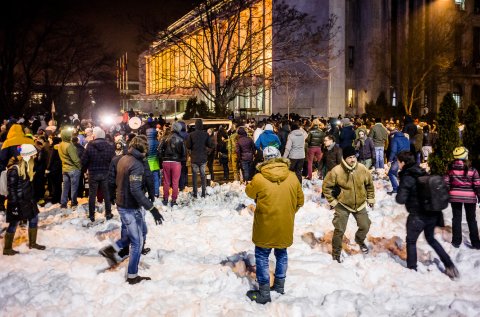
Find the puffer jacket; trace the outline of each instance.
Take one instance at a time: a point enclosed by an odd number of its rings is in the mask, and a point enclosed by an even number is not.
[[[365,208],[368,202],[370,204],[375,204],[375,195],[373,182],[371,174],[364,165],[356,163],[352,166],[349,166],[342,158],[342,163],[333,168],[326,176],[322,187],[324,196],[325,196],[331,206],[334,207],[339,203],[351,212],[356,212]],[[338,189],[340,189],[340,194],[336,197],[334,197],[334,192]]]
[[[238,157],[240,161],[253,161],[254,157],[255,150],[255,146],[253,140],[249,137],[248,137],[246,132],[245,130],[240,128],[238,134],[239,132],[239,137],[237,142],[236,149],[237,157]]]
[[[177,131],[174,132],[167,136],[161,143],[159,147],[160,148],[161,158],[161,162],[169,161],[180,162],[184,161],[186,156],[186,152],[185,143],[183,139]]]
[[[78,156],[77,151],[75,147],[71,142],[72,132],[67,129],[62,129],[61,134],[62,141],[57,147],[58,152],[62,163],[62,172],[66,173],[71,172],[75,170],[81,170],[81,162]]]
[[[88,170],[89,175],[107,175],[109,170],[109,166],[112,159],[115,155],[115,149],[113,145],[102,138],[100,138],[89,142],[87,147],[81,158],[81,164],[83,168]]]
[[[142,207],[149,211],[153,207],[153,203],[146,197],[143,189],[145,173],[148,168],[144,160],[144,155],[134,148],[129,148],[128,153],[120,158],[117,164],[115,179],[116,189],[115,199],[118,207],[132,209],[138,209]]]
[[[325,136],[325,132],[318,128],[318,125],[314,125],[312,129],[309,132],[306,141],[308,147],[322,147]]]
[[[447,173],[444,177],[445,182],[449,188],[450,202],[468,203],[472,203],[474,204],[480,201],[480,177],[478,171],[472,167],[468,169],[465,176],[465,161],[456,159],[452,162]]]
[[[278,158],[270,160],[258,165],[257,168],[260,172],[255,175],[251,182],[247,184],[245,191],[248,196],[256,201],[256,206],[253,225],[252,240],[255,245],[264,248],[286,248],[292,245],[293,241],[294,220],[295,214],[304,203],[304,195],[300,184],[295,174],[289,170],[289,163],[288,159]]]
[[[279,149],[281,144],[280,140],[276,134],[272,131],[268,130],[265,130],[258,138],[255,143],[256,148],[259,150],[263,151],[266,147],[271,146],[273,146]]]
[[[304,159],[305,157],[305,140],[303,132],[299,129],[295,129],[297,130],[292,131],[288,136],[284,154],[283,155],[284,158],[297,159]]]
[[[146,133],[148,144],[147,161],[149,165],[150,170],[152,171],[156,171],[160,169],[159,162],[157,155],[157,151],[159,143],[157,137],[157,130],[154,128],[150,128],[146,130]]]
[[[27,172],[27,168],[33,169],[35,167],[31,166],[27,167],[27,163],[23,160],[19,160],[15,157],[12,157],[8,164],[7,179],[7,185],[8,187],[6,221],[7,223],[34,218],[39,212],[38,208],[33,196],[33,187],[30,181],[29,173]],[[33,164],[33,160],[30,160],[30,164]]]
[[[417,190],[417,179],[418,177],[426,175],[426,171],[417,165],[414,164],[409,166],[405,166],[399,173],[399,177],[400,181],[396,197],[395,198],[397,203],[401,204],[405,204],[407,211],[411,214],[420,214],[424,213],[418,199]]]

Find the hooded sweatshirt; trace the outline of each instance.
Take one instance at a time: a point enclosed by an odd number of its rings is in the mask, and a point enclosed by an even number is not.
[[[62,143],[58,144],[57,148],[60,158],[62,162],[62,172],[66,173],[81,169],[81,164],[79,156],[78,158],[77,150],[71,141],[72,136],[72,132],[67,129],[63,129],[61,132]]]

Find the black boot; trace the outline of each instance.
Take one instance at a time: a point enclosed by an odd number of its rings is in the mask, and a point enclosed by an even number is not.
[[[129,245],[125,247],[118,252],[118,256],[122,259],[122,261],[127,257],[129,256]]]
[[[4,237],[5,241],[3,252],[3,255],[6,255],[11,256],[19,253],[19,252],[15,250],[14,251],[12,247],[15,233],[12,233],[6,232]]]
[[[45,246],[41,245],[40,245],[36,243],[37,237],[38,228],[29,228],[28,232],[29,238],[29,247],[30,249],[45,250],[46,248]]]
[[[277,293],[284,294],[284,291],[285,279],[279,279],[275,278],[273,286],[269,289],[272,291],[276,291]]]
[[[110,266],[112,266],[118,263],[119,262],[117,258],[117,253],[115,249],[112,245],[109,245],[99,250],[99,254],[106,258]]]
[[[151,250],[150,248],[146,248],[145,245],[145,241],[144,241],[141,253],[143,254],[141,255],[147,255]]]
[[[127,278],[126,282],[127,281],[130,285],[133,285],[139,283],[144,280],[152,280],[150,279],[152,278],[148,277],[137,276],[133,278]]]
[[[270,291],[270,286],[267,284],[260,284],[259,286],[259,290],[251,290],[246,293],[247,297],[248,297],[253,301],[260,304],[266,304],[267,302],[271,302]]]

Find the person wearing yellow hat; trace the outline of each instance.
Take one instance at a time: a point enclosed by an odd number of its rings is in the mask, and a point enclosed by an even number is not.
[[[38,216],[39,210],[33,196],[33,187],[31,182],[34,176],[33,166],[34,162],[32,158],[37,154],[36,148],[30,144],[22,144],[19,148],[20,155],[11,158],[8,164],[7,180],[8,192],[8,200],[7,204],[6,221],[9,225],[5,235],[5,242],[3,252],[4,255],[14,255],[19,253],[12,248],[15,233],[19,222],[23,220],[28,220],[29,226],[28,232],[30,249],[44,250],[45,246],[37,244]]]
[[[464,147],[458,147],[453,151],[454,161],[449,164],[447,175],[444,178],[449,189],[450,201],[452,209],[452,245],[456,248],[460,247],[462,240],[462,206],[464,206],[469,230],[471,247],[475,249],[480,249],[480,242],[478,228],[476,218],[476,205],[480,200],[480,177],[478,171],[473,167],[468,159],[468,150]]]

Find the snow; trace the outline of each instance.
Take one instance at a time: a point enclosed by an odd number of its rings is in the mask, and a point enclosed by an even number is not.
[[[253,257],[254,246],[251,240],[252,214],[251,209],[254,202],[245,195],[243,186],[237,182],[208,188],[207,198],[191,201],[188,191],[179,195],[179,207],[167,208],[156,202],[165,218],[163,226],[155,226],[152,216],[147,215],[148,230],[147,245],[153,250],[141,259],[139,275],[150,276],[153,280],[132,286],[125,283],[126,262],[117,270],[106,270],[107,262],[98,253],[99,249],[118,237],[120,224],[118,218],[89,228],[84,226],[86,222],[85,205],[66,214],[58,205],[42,208],[38,242],[47,246],[45,251],[29,250],[26,244],[26,228],[17,229],[15,248],[22,253],[12,257],[0,256],[0,316],[7,316],[160,316],[336,316],[478,316],[480,312],[480,252],[463,245],[457,250],[450,245],[451,234],[444,230],[437,231],[436,236],[459,269],[462,278],[453,282],[442,272],[443,266],[422,235],[417,243],[419,264],[417,272],[406,269],[404,261],[390,250],[404,248],[406,211],[387,195],[388,182],[382,180],[376,181],[377,204],[369,213],[372,223],[369,235],[370,241],[391,242],[390,249],[381,243],[366,242],[373,249],[369,255],[357,254],[358,246],[353,242],[356,229],[355,220],[351,217],[345,234],[350,241],[342,265],[332,261],[327,241],[333,230],[333,212],[329,210],[326,201],[320,198],[321,180],[304,183],[305,204],[296,215],[294,243],[288,250],[289,262],[285,296],[272,292],[272,303],[260,305],[250,301],[245,294],[255,283],[249,270]],[[446,224],[450,225],[451,213],[449,209],[444,212]],[[6,227],[4,216],[0,216],[0,226]],[[271,254],[271,271],[275,259]]]

